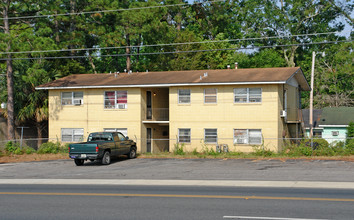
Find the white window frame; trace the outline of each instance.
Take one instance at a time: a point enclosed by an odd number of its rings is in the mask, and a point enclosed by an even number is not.
[[[84,133],[84,129],[82,128],[61,128],[61,138],[62,142],[81,142],[83,141]],[[70,140],[63,138],[65,136],[69,136],[71,137]]]
[[[191,129],[189,128],[179,128],[178,131],[178,142],[181,143],[191,143]],[[182,136],[181,134],[182,132],[180,131],[185,130],[187,131],[187,135],[183,134]],[[187,140],[185,139],[189,139],[189,142],[188,140],[186,141],[183,140]]]
[[[234,88],[234,103],[261,103],[262,101],[262,88]],[[251,92],[254,90],[260,90],[260,93],[255,94],[251,94]],[[242,94],[236,92],[241,90],[246,90],[246,93]],[[244,99],[244,101],[236,101],[236,99]],[[259,99],[259,101],[256,101],[256,99]],[[238,93],[238,97],[237,95]]]
[[[126,138],[128,135],[128,129],[126,128],[104,128],[104,132],[118,132],[122,133]]]
[[[217,102],[217,89],[215,88],[205,88],[204,91],[204,103],[207,104],[216,104]],[[213,102],[207,101],[207,98],[212,98],[210,97],[215,97],[215,101]],[[208,92],[205,91],[213,91],[214,89],[215,93],[215,94]]]
[[[78,91],[76,92],[61,92],[61,105],[83,105],[83,100],[84,92],[80,92]],[[71,96],[71,98],[62,98],[64,97],[64,93],[72,95]],[[81,93],[82,95],[83,96],[76,97],[76,96]],[[69,101],[69,103],[65,103],[68,101]],[[63,100],[67,100],[66,102]]]
[[[126,90],[118,90],[116,91],[104,91],[104,109],[127,109],[128,97],[128,91]],[[105,94],[109,92],[112,93],[114,92],[114,105],[110,105],[106,104],[106,102],[107,100],[109,104],[110,103],[110,99],[106,97],[108,96]],[[119,93],[125,93],[127,98],[126,103],[118,103],[119,97],[118,99]]]
[[[190,104],[191,102],[191,90],[189,89],[178,89],[178,104]],[[180,92],[182,91],[187,91],[190,93],[187,95],[183,95],[185,94],[181,95]],[[183,100],[185,98],[189,101],[185,101]]]
[[[217,144],[218,140],[218,136],[217,129],[215,128],[205,128],[204,131],[204,143],[209,144]],[[209,133],[210,132],[212,131],[210,130],[215,130],[216,133],[214,135],[208,134],[207,136],[207,129]],[[206,139],[210,138],[209,139],[211,138],[215,138],[215,142],[213,141],[209,141]]]
[[[238,144],[253,145],[261,145],[262,143],[262,130],[260,129],[234,129],[234,144]],[[236,136],[236,132],[239,131],[239,133],[244,132],[243,136]],[[257,138],[261,139],[257,142],[253,142],[252,139],[253,138]],[[260,133],[252,137],[252,133],[255,133],[253,132],[258,132]]]

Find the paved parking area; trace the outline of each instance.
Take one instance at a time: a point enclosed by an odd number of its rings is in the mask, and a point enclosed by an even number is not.
[[[354,182],[354,162],[338,161],[324,161],[290,160],[286,161],[272,160],[226,159],[228,160],[218,159],[136,159],[131,160],[119,158],[112,161],[112,164],[106,166],[93,162],[86,162],[83,166],[77,167],[72,160],[43,161],[35,162],[0,164],[0,179],[130,179],[171,180],[242,180],[265,181],[317,181],[340,182]]]

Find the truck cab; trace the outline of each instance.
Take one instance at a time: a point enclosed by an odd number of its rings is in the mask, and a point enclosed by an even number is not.
[[[110,164],[111,160],[111,156],[127,155],[130,158],[136,158],[136,143],[123,135],[122,133],[118,132],[95,132],[89,134],[87,141],[82,143],[72,144],[69,145],[69,157],[73,159],[78,166],[83,165],[84,161],[88,160],[92,161],[96,160],[100,160],[102,164]]]

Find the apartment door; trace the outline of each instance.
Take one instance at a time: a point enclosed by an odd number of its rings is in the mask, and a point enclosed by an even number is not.
[[[146,105],[147,103],[146,110],[146,114],[147,112],[146,118],[147,120],[152,119],[152,100],[151,91],[147,91],[146,94]]]
[[[150,153],[151,153],[152,141],[151,143],[152,134],[152,130],[151,128],[147,128],[147,138],[146,136],[147,143],[146,141],[147,147],[147,152]]]

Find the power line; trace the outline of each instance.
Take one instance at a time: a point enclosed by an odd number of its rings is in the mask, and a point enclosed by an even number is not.
[[[305,43],[293,44],[279,45],[259,46],[255,46],[243,48],[228,48],[218,49],[198,50],[180,51],[158,52],[145,53],[133,54],[118,54],[102,55],[92,56],[95,57],[115,57],[134,56],[157,55],[166,54],[188,53],[205,52],[223,51],[236,50],[234,51],[241,50],[251,50],[269,48],[283,47],[298,46],[316,45],[323,44],[332,44],[337,43],[350,42],[354,41],[354,40],[344,40],[342,41],[325,41],[319,42]],[[44,57],[22,58],[11,58],[11,60],[30,60],[49,59],[71,59],[82,58],[86,58],[89,56],[63,56],[61,57]],[[4,61],[8,60],[8,58],[2,58],[0,61]]]
[[[140,10],[145,9],[160,8],[167,7],[186,6],[194,5],[199,4],[204,4],[220,2],[225,2],[225,0],[214,0],[216,1],[196,2],[191,4],[187,3],[173,4],[168,5],[164,5],[150,6],[133,8],[117,9],[108,10],[92,11],[80,12],[70,13],[60,14],[40,15],[29,16],[15,17],[9,17],[8,20],[26,19],[33,18],[37,18],[54,17],[63,16],[82,15],[87,14],[106,13],[114,12],[125,11]],[[5,18],[0,18],[0,20],[5,20]]]
[[[30,51],[6,52],[0,52],[0,55],[5,54],[13,54],[34,53],[40,53],[61,52],[81,51],[100,50],[118,49],[133,48],[151,47],[166,46],[176,46],[180,45],[199,44],[213,43],[230,42],[241,41],[262,40],[284,38],[298,37],[313,36],[326,35],[343,33],[352,32],[350,31],[345,31],[343,32],[328,32],[320,33],[304,34],[294,35],[274,36],[270,36],[254,38],[246,38],[232,39],[218,40],[210,41],[188,42],[178,43],[160,44],[144,45],[124,46],[112,47],[94,48],[90,48],[68,49],[52,50]]]

